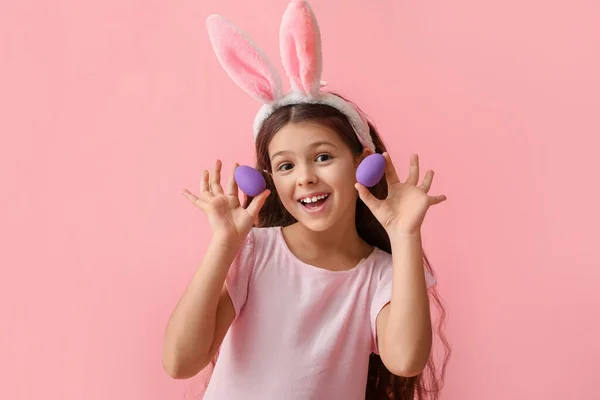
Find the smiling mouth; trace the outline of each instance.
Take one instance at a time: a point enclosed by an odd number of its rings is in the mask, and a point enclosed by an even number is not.
[[[305,208],[310,209],[317,209],[322,205],[323,205],[328,198],[330,194],[325,194],[323,195],[309,197],[301,199],[299,201]]]

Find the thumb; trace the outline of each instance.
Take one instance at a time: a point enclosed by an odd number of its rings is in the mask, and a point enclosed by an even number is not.
[[[364,202],[367,207],[373,212],[375,207],[378,200],[366,187],[359,183],[355,183],[355,187],[357,190],[359,194],[360,199]]]
[[[257,219],[259,211],[263,206],[267,198],[271,192],[271,191],[267,189],[258,195],[259,196],[254,197],[246,209],[254,222]]]

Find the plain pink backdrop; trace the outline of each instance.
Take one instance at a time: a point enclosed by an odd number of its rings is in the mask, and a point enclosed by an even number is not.
[[[209,232],[204,216],[180,194],[181,188],[198,189],[201,170],[220,157],[230,172],[232,162],[253,163],[251,122],[258,105],[230,82],[211,51],[203,20],[212,12],[221,13],[243,26],[279,66],[277,29],[287,0],[118,1],[88,2],[69,0],[50,2],[3,1],[0,6],[0,202],[0,286],[0,398],[8,400],[145,400],[197,398],[200,378],[185,382],[170,380],[160,367],[161,347],[166,320],[200,260]],[[425,246],[439,276],[439,287],[449,312],[447,332],[453,348],[443,400],[568,399],[597,399],[597,374],[600,355],[598,230],[598,150],[600,146],[600,4],[596,1],[550,2],[538,0],[478,1],[338,1],[312,0],[322,30],[324,50],[324,78],[332,88],[353,99],[374,118],[401,172],[405,174],[410,152],[419,152],[423,167],[437,170],[433,192],[445,193],[450,200],[430,211],[424,228]]]

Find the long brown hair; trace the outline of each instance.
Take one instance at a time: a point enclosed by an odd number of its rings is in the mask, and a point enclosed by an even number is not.
[[[386,368],[379,356],[373,353],[370,357],[365,400],[376,400],[391,399],[396,400],[437,399],[442,388],[446,367],[451,351],[449,344],[443,333],[446,313],[435,285],[429,289],[430,302],[437,308],[438,314],[437,322],[433,326],[434,332],[442,346],[444,351],[441,368],[436,368],[433,350],[423,372],[415,377],[402,377],[394,375]],[[300,104],[285,106],[277,109],[263,124],[256,140],[257,170],[272,172],[268,152],[268,145],[276,133],[287,124],[306,121],[318,122],[336,131],[357,156],[363,149],[352,127],[345,116],[333,107],[319,104]],[[356,206],[356,225],[358,233],[367,243],[391,254],[391,245],[386,231],[362,201],[358,198]],[[262,227],[287,226],[297,221],[284,207],[269,176],[265,174],[267,186],[271,193],[259,213],[257,226]],[[373,124],[369,123],[370,133],[378,153],[383,153],[386,149]],[[384,179],[369,190],[381,200],[387,196],[387,183]],[[424,266],[431,275],[436,276],[423,251]],[[248,205],[252,198],[248,196],[244,206]]]

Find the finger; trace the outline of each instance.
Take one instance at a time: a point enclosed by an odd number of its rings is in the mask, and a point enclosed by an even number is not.
[[[389,157],[389,153],[385,152],[381,155],[383,155],[386,162],[385,174],[387,183],[390,184],[398,183],[399,179],[397,173],[390,156]]]
[[[417,154],[413,154],[410,159],[409,175],[405,183],[415,186],[418,184],[419,174],[419,161],[418,156]]]
[[[367,207],[373,212],[375,207],[377,206],[377,202],[379,201],[366,187],[359,183],[355,183],[355,187],[357,190],[359,194],[360,199],[364,202]]]
[[[182,194],[193,204],[199,207],[201,207],[204,205],[204,201],[200,198],[195,195],[188,190],[186,189],[182,189]]]
[[[227,188],[226,194],[230,205],[233,209],[240,206],[239,192],[237,184],[235,180],[235,169],[240,165],[235,162],[233,170],[229,178]]]
[[[217,160],[214,167],[213,172],[211,175],[210,184],[210,188],[212,192],[214,195],[218,195],[223,194],[223,189],[220,183],[221,177],[221,172],[222,164],[220,160]]]
[[[262,208],[267,198],[271,193],[269,189],[267,189],[260,194],[252,199],[246,210],[254,221],[255,221],[261,208]]]
[[[202,178],[201,182],[200,193],[204,196],[211,195],[209,181],[209,172],[205,169],[202,174]]]
[[[228,182],[226,194],[229,196],[238,196],[239,193],[237,184],[235,180],[235,170],[240,165],[236,162],[237,163],[234,163],[233,169],[230,175]]]
[[[422,183],[419,187],[422,189],[427,193],[428,193],[431,187],[432,181],[434,176],[434,172],[432,170],[428,170],[425,175]]]
[[[435,205],[447,200],[447,197],[444,195],[437,195],[435,196],[431,196],[429,197],[429,201],[430,205]]]

